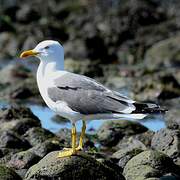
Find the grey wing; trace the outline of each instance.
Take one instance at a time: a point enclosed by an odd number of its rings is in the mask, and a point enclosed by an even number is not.
[[[62,101],[66,102],[69,107],[75,111],[79,112],[82,114],[89,114],[110,113],[130,113],[135,109],[133,103],[130,103],[128,98],[124,97],[117,93],[111,91],[106,88],[92,79],[88,78],[84,76],[78,75],[71,73],[69,73],[59,78],[54,81],[56,86],[52,87],[48,87],[48,94],[51,99],[56,102],[58,101]]]

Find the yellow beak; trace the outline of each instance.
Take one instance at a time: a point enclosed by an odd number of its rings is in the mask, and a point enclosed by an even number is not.
[[[25,58],[30,56],[34,56],[40,53],[33,50],[27,50],[29,51],[25,51],[20,54],[20,58]]]

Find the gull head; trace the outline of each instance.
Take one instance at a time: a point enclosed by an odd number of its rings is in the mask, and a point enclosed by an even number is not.
[[[20,58],[24,58],[32,56],[38,57],[41,61],[54,61],[59,59],[60,58],[64,58],[64,52],[63,48],[59,42],[57,41],[50,40],[46,40],[41,42],[34,48],[35,49],[25,51],[21,53]]]

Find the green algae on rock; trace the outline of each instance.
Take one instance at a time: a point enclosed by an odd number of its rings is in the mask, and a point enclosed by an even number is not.
[[[15,172],[11,169],[7,167],[4,165],[0,165],[0,179],[3,180],[22,180],[20,176]]]
[[[117,172],[110,168],[104,165],[88,155],[82,154],[64,158],[58,158],[58,151],[55,151],[50,153],[46,156],[38,163],[30,168],[26,174],[25,179],[26,180],[37,180],[42,178],[43,179],[52,179],[56,180],[61,179],[63,180],[68,179],[79,179],[81,180],[86,179],[88,180],[93,179],[106,180],[110,179],[119,180],[125,180],[123,176],[122,176],[120,172]]]
[[[146,127],[137,122],[135,122],[124,120],[116,120],[112,121],[108,121],[104,122],[97,132],[98,138],[100,142],[103,146],[113,146],[117,145],[117,144],[124,136],[137,134],[145,132],[148,130]]]
[[[168,173],[173,173],[176,175],[180,175],[180,167],[179,167],[173,163],[172,159],[170,158],[166,155],[160,152],[152,150],[147,150],[135,156],[129,161],[128,162],[125,167],[123,173],[126,179],[131,180],[144,180],[148,178],[157,178],[162,176]]]

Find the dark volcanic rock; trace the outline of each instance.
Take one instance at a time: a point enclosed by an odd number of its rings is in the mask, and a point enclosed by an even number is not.
[[[159,151],[161,151],[171,157],[175,162],[179,159],[180,155],[180,131],[178,130],[161,129],[160,131],[156,132],[152,140],[152,144],[151,144],[153,149],[155,149]]]
[[[108,121],[104,123],[103,124],[98,131],[97,135],[100,142],[103,146],[115,146],[124,136],[137,134],[142,133],[148,130],[148,129],[139,123],[137,122],[135,122],[123,120],[117,121],[119,120],[114,120],[116,121]]]
[[[37,163],[40,159],[40,157],[28,150],[27,151],[23,151],[15,154],[13,155],[8,163],[9,166],[16,169],[25,169],[29,168],[33,165]]]
[[[12,121],[2,123],[0,128],[0,132],[7,131],[11,130],[12,131],[16,132],[17,134],[22,135],[29,129],[33,127],[40,127],[41,125],[39,121],[39,120],[27,118],[22,118],[24,119],[10,120]]]
[[[151,141],[154,134],[155,133],[149,130],[147,131],[146,132],[134,135],[128,136],[123,137],[123,139],[119,141],[119,142],[116,146],[115,148],[118,150],[119,149],[130,148],[130,149],[134,148],[138,148],[144,150],[150,147],[151,147]]]
[[[176,35],[175,36],[165,40],[158,42],[150,48],[147,52],[145,56],[147,66],[153,68],[157,67],[158,65],[161,66],[166,66],[164,67],[175,65],[179,65],[180,63],[180,48],[179,44],[180,38],[180,34]]]
[[[166,124],[169,129],[179,129],[180,131],[180,113],[179,109],[173,109],[169,110],[166,114],[165,119]]]
[[[15,133],[11,131],[5,131],[1,133],[0,138],[0,147],[7,148],[15,148],[26,149],[30,148],[30,143],[29,145],[28,141],[23,138],[20,137]]]
[[[117,172],[92,158],[86,155],[80,155],[64,158],[59,158],[57,157],[58,153],[57,151],[50,153],[46,156],[37,164],[31,167],[28,171],[25,177],[26,180],[51,179],[58,180],[59,178],[62,179],[113,179],[124,180],[124,178],[121,174],[120,172]]]
[[[156,178],[160,177],[168,173],[173,173],[178,175],[179,177],[180,173],[180,168],[176,165],[173,162],[168,156],[160,152],[156,151],[149,150],[141,153],[132,158],[126,165],[124,169],[123,173],[126,179],[131,180],[139,179]]]
[[[11,169],[3,165],[0,165],[0,176],[1,180],[22,180],[20,176],[17,174]]]
[[[1,122],[5,122],[17,119],[21,119],[25,118],[34,119],[40,122],[40,120],[32,113],[30,109],[26,107],[23,107],[16,105],[9,108],[3,109],[0,110],[0,120]]]
[[[130,159],[143,151],[142,149],[134,147],[135,148],[129,148],[121,149],[113,154],[112,153],[112,157],[111,157],[114,162],[118,162],[118,165],[123,168],[124,168],[126,164]]]
[[[48,139],[51,138],[55,137],[55,135],[48,130],[38,127],[35,127],[30,129],[22,136],[33,146],[35,146],[41,143],[42,143]]]
[[[60,144],[59,140],[51,139],[47,140],[45,142],[38,144],[31,149],[31,153],[32,152],[41,157],[43,157],[49,153],[49,152],[57,150],[62,150],[63,146],[64,145]]]
[[[28,69],[24,66],[17,63],[15,64],[11,64],[3,68],[0,72],[0,76],[5,77],[0,80],[1,89],[0,94],[0,98],[4,100],[15,99],[26,99],[30,98],[35,101],[40,101],[39,90],[38,91],[36,80],[34,74]]]

